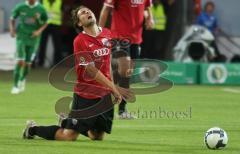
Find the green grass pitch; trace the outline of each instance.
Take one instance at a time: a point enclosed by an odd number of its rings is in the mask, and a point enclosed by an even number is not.
[[[135,120],[119,120],[116,118],[114,122],[112,134],[106,136],[104,141],[91,141],[85,137],[80,136],[76,142],[47,141],[39,138],[32,140],[22,140],[22,131],[25,125],[26,119],[33,119],[39,124],[46,125],[57,124],[57,119],[54,110],[55,101],[64,96],[72,96],[72,92],[65,92],[55,89],[48,84],[47,79],[47,70],[33,70],[28,79],[26,91],[19,95],[11,95],[10,90],[12,86],[12,76],[11,72],[0,72],[0,154],[56,154],[54,153],[63,154],[77,153],[84,154],[98,154],[102,153],[107,154],[129,154],[133,153],[140,154],[148,154],[152,153],[159,154],[228,154],[240,154],[240,95],[236,92],[240,91],[240,87],[208,86],[175,86],[171,89],[165,92],[157,94],[137,97],[137,102],[128,105],[129,111],[136,114],[139,118]],[[229,139],[227,147],[223,150],[208,150],[204,144],[203,139],[205,131],[214,126],[218,126],[224,129],[228,133]],[[182,112],[181,117],[172,116],[172,112]],[[234,92],[225,92],[226,88],[230,88]],[[163,111],[168,112],[168,116],[163,116]]]

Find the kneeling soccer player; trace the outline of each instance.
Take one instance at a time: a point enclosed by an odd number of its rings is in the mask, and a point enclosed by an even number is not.
[[[113,114],[113,103],[111,97],[111,92],[119,104],[123,100],[121,95],[111,80],[110,67],[111,44],[108,42],[111,38],[111,34],[109,30],[103,29],[97,25],[95,16],[91,10],[83,6],[81,6],[73,11],[73,21],[76,28],[83,28],[83,32],[79,33],[74,40],[74,49],[75,67],[77,75],[77,82],[74,89],[74,93],[72,105],[72,111],[82,110],[90,108],[100,103],[112,104],[112,107],[100,113],[95,112],[103,108],[98,108],[94,111],[95,115],[89,115],[88,117],[80,118],[77,117],[65,119],[61,126],[51,125],[53,126],[37,126],[33,120],[27,121],[27,125],[23,134],[23,138],[28,139],[33,139],[35,135],[48,140],[60,140],[71,141],[76,140],[79,134],[85,135],[86,136],[93,140],[102,140],[105,132],[107,133],[111,133]]]

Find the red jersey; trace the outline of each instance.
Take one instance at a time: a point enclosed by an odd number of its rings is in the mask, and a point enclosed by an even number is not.
[[[80,33],[74,40],[74,48],[75,64],[75,68],[77,75],[77,82],[75,86],[74,91],[76,93],[80,96],[88,99],[92,99],[99,98],[106,95],[107,94],[111,91],[99,83],[95,81],[95,75],[97,74],[88,74],[85,69],[86,64],[87,65],[93,65],[100,71],[104,74],[104,76],[111,80],[110,69],[111,59],[110,61],[111,47],[111,42],[110,44],[111,37],[111,33],[109,30],[100,28],[101,31],[99,35],[95,37],[89,35],[84,32]]]
[[[111,30],[115,38],[128,38],[130,39],[132,44],[140,44],[142,41],[142,33],[144,17],[144,12],[145,8],[151,6],[151,0],[105,0],[104,5],[113,8],[112,15]]]

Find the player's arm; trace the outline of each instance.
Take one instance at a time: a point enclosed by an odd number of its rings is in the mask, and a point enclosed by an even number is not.
[[[38,29],[32,33],[32,37],[36,37],[40,35],[46,28],[48,25],[46,22],[44,25],[43,25]]]
[[[145,25],[147,30],[149,30],[153,28],[154,24],[153,16],[151,10],[152,5],[152,1],[150,0],[146,0],[144,6],[145,4],[145,8],[146,16],[144,16],[145,18]]]
[[[9,22],[9,29],[11,37],[15,37],[16,35],[16,31],[15,26],[16,28],[15,24],[16,26],[16,20],[11,18]]]
[[[36,17],[39,22],[40,25],[41,23],[41,27],[32,33],[32,37],[36,37],[40,35],[46,28],[48,25],[47,23],[48,17],[46,10],[45,11],[44,7],[41,14],[36,14]]]
[[[21,7],[21,5],[16,5],[16,7],[12,10],[11,15],[9,22],[9,27],[10,35],[13,37],[17,36],[16,35],[16,19],[19,15]]]
[[[99,26],[104,27],[105,27],[108,17],[112,9],[111,7],[106,5],[107,4],[104,4],[100,14],[99,22]]]
[[[112,84],[115,85],[116,88],[121,95],[123,97],[121,98],[128,102],[135,102],[136,99],[135,96],[134,92],[130,91],[129,88],[125,89],[127,88],[123,88],[118,86],[114,84],[113,73],[112,68],[110,65],[110,69]]]
[[[114,83],[104,76],[104,74],[93,65],[95,64],[89,64],[85,66],[86,73],[90,76],[96,81],[102,85],[108,88],[112,91],[113,94],[116,99],[116,102],[119,103],[122,101],[122,97],[121,95],[115,86]]]
[[[145,19],[145,25],[147,30],[149,30],[153,28],[154,24],[153,16],[151,10],[151,6],[147,7],[145,9],[146,14]]]

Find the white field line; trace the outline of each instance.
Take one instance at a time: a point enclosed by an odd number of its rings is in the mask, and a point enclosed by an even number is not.
[[[222,90],[226,92],[235,93],[240,93],[240,90],[235,89],[231,88],[223,88]]]

